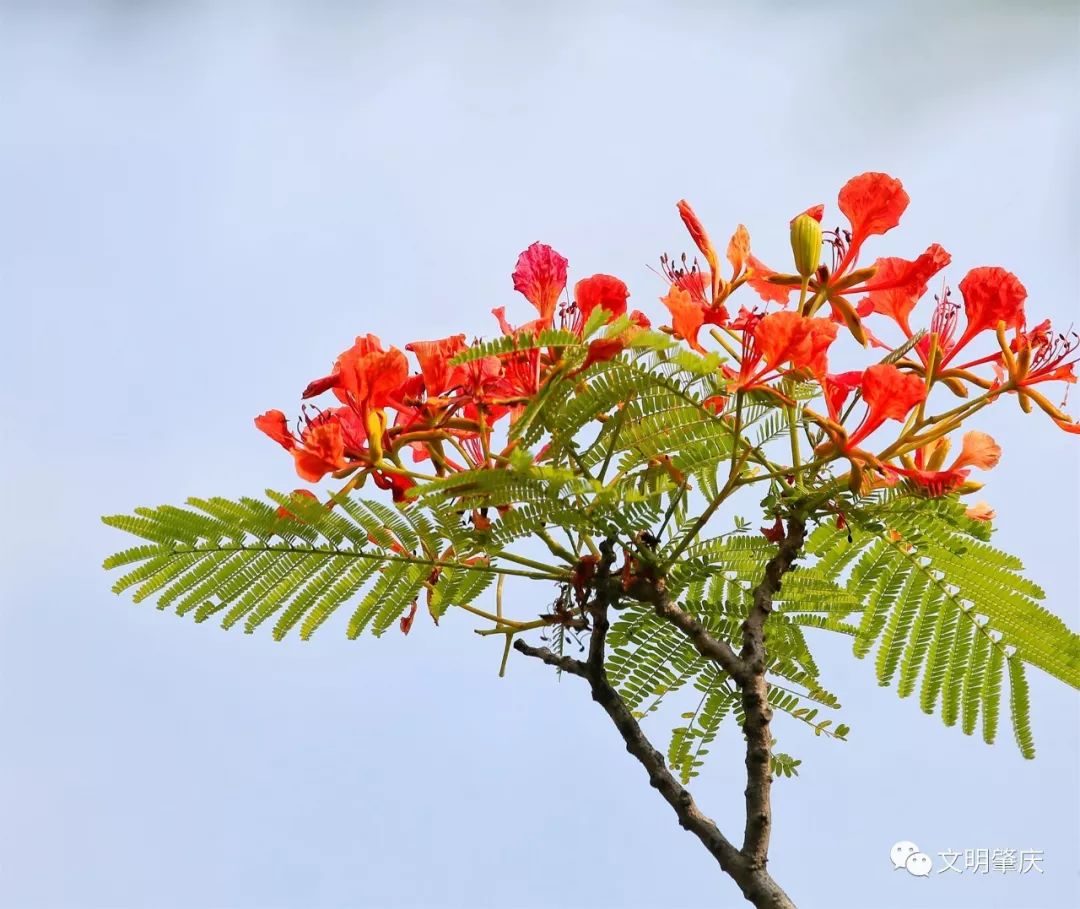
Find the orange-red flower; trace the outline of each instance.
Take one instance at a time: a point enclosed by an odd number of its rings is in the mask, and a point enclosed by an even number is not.
[[[904,421],[911,409],[926,398],[926,386],[919,377],[902,371],[892,364],[876,364],[863,371],[860,385],[863,399],[867,406],[867,410],[861,423],[848,438],[845,447],[849,451],[875,431],[887,420]]]
[[[401,474],[375,470],[371,472],[372,479],[380,489],[389,490],[393,501],[400,502],[406,499],[408,491],[416,485],[415,481],[408,477]]]
[[[450,366],[450,360],[466,349],[465,334],[459,334],[433,341],[415,341],[405,345],[405,349],[415,355],[420,366],[424,387],[429,398],[441,396],[451,391],[460,384],[464,371],[461,366]]]
[[[1075,384],[1077,380],[1074,370],[1075,364],[1080,361],[1080,337],[1074,332],[1067,334],[1053,332],[1050,320],[1045,320],[1030,332],[1020,333],[1011,346],[1015,352],[1016,376],[1019,385],[1026,387],[1049,381],[1062,381],[1068,384]]]
[[[286,416],[281,410],[273,409],[255,418],[255,426],[289,451],[296,446],[296,439],[288,428]]]
[[[776,303],[782,306],[787,306],[794,288],[790,285],[783,285],[770,282],[768,279],[778,274],[751,254],[747,260],[750,271],[750,275],[747,282],[766,303]]]
[[[888,468],[893,472],[903,475],[916,484],[930,497],[943,496],[961,487],[969,476],[971,466],[987,471],[998,465],[1001,455],[1001,448],[991,436],[978,430],[964,434],[962,451],[948,468],[939,469],[939,462],[943,460],[948,447],[946,439],[939,440],[932,453],[928,454],[921,448],[916,453],[913,468]]]
[[[338,357],[332,373],[309,384],[302,394],[302,398],[309,398],[330,389],[341,402],[350,406],[365,419],[371,410],[382,408],[396,401],[395,393],[408,377],[408,363],[403,353],[395,347],[385,352],[378,337],[370,335],[357,337],[353,346]]]
[[[949,254],[935,243],[913,261],[897,258],[880,259],[869,269],[856,270],[860,249],[869,237],[885,233],[897,225],[910,200],[899,181],[885,174],[871,172],[854,177],[845,184],[838,196],[839,207],[851,223],[850,231],[827,232],[833,251],[832,266],[823,265],[809,278],[807,286],[812,302],[811,313],[827,302],[832,306],[834,320],[846,322],[861,342],[866,332],[858,324],[858,317],[877,311],[893,317],[909,335],[908,316],[915,303],[925,292],[928,280],[949,262]],[[799,275],[781,275],[752,257],[749,261],[754,273],[748,282],[765,301],[787,305],[791,295],[803,284]],[[857,311],[846,299],[857,294],[868,294]],[[820,221],[823,206],[816,206],[803,213]]]
[[[958,286],[964,301],[966,324],[964,332],[954,344],[950,344],[942,363],[948,363],[978,334],[985,331],[996,331],[999,323],[1003,322],[1006,328],[1021,330],[1025,322],[1024,303],[1027,296],[1027,290],[1015,275],[1000,267],[979,267],[969,271]]]
[[[829,320],[808,318],[791,311],[782,311],[766,315],[753,327],[753,334],[767,369],[775,369],[786,363],[790,363],[793,369],[803,369],[822,377],[827,371],[827,351],[837,334],[837,325]]]
[[[762,316],[744,312],[733,325],[742,330],[742,349],[738,374],[733,376],[735,388],[744,390],[762,386],[773,372],[787,364],[794,370],[805,370],[816,376],[825,376],[827,369],[827,351],[837,334],[837,326],[828,320],[808,318],[792,311],[779,311]]]
[[[910,315],[915,305],[926,294],[929,279],[946,267],[951,261],[951,256],[939,244],[933,244],[913,261],[897,257],[880,258],[876,260],[873,278],[860,287],[856,292],[866,292],[867,296],[860,305],[860,314],[866,306],[872,312],[884,315],[894,320],[909,338],[913,333],[910,327]]]
[[[344,436],[341,425],[337,420],[329,419],[309,426],[302,434],[302,444],[291,449],[297,472],[302,478],[310,482],[318,482],[327,474],[346,467]]]
[[[299,521],[304,521],[285,506],[281,505],[275,510],[278,517],[286,518]],[[309,490],[301,488],[293,490],[292,497],[299,497],[309,499],[318,502],[318,497]],[[335,504],[331,501],[327,506],[327,511]]]
[[[678,211],[694,242],[705,258],[713,275],[718,274],[718,258],[714,248],[701,222],[689,204],[686,200],[680,200],[677,205]]]
[[[752,261],[749,233],[744,225],[738,225],[727,246],[726,257],[732,268],[731,278],[726,282],[721,275],[718,255],[701,222],[685,199],[678,203],[679,213],[692,238],[706,260],[708,272],[701,270],[696,260],[689,264],[685,253],[677,263],[666,256],[661,257],[662,271],[672,285],[688,293],[703,310],[703,324],[726,325],[728,316],[723,303],[732,292],[751,277],[748,267]]]
[[[610,314],[607,321],[625,314],[629,292],[625,283],[617,277],[605,274],[597,274],[576,282],[574,289],[575,316],[572,330],[580,333],[595,309],[602,308]]]
[[[729,242],[726,255],[729,262],[732,266],[732,276],[733,280],[745,271],[750,259],[750,235],[745,225],[739,224]]]
[[[341,407],[323,411],[312,417],[304,416],[298,439],[288,428],[284,414],[278,410],[271,410],[255,419],[256,427],[287,449],[293,457],[298,475],[310,482],[318,482],[327,474],[369,459],[365,426],[360,417],[349,408]]]
[[[613,337],[596,339],[590,342],[587,351],[586,359],[578,370],[580,372],[585,370],[595,363],[610,360],[626,349],[637,332],[651,327],[651,323],[645,315],[638,310],[633,310],[629,317],[631,324],[617,335]]]
[[[869,172],[850,179],[841,190],[838,197],[838,206],[851,223],[851,236],[845,256],[836,272],[843,272],[848,264],[856,260],[862,245],[870,236],[883,234],[897,226],[910,200],[900,181],[884,173]]]
[[[841,423],[841,411],[850,393],[860,386],[863,375],[862,371],[848,371],[840,374],[827,374],[823,382],[823,388],[824,396],[830,417],[836,423]]]
[[[560,296],[566,285],[568,261],[548,245],[535,242],[520,254],[512,276],[514,289],[522,293],[537,310],[545,328],[551,325]]]
[[[505,396],[526,398],[534,394],[539,390],[541,370],[541,352],[539,348],[533,347],[498,357],[502,367],[502,379]],[[541,319],[516,328],[512,327],[505,319],[505,307],[497,307],[492,310],[504,334],[510,336],[518,336],[524,333],[538,335],[546,327]]]
[[[689,292],[674,284],[666,295],[659,300],[668,308],[672,318],[672,329],[677,336],[683,338],[695,350],[701,353],[706,353],[698,340],[698,334],[705,321],[704,309]]]
[[[1032,401],[1051,417],[1059,427],[1070,433],[1080,432],[1075,422],[1033,387],[1039,384],[1056,381],[1074,384],[1078,381],[1073,367],[1080,361],[1080,336],[1073,332],[1066,334],[1053,332],[1049,320],[1045,320],[1029,332],[1017,332],[1011,343],[1005,343],[1003,332],[998,335],[1000,354],[976,362],[992,361],[999,380],[991,387],[1001,388],[1003,375],[1007,372],[1010,385],[1005,389],[1018,393],[1022,409],[1029,412]]]

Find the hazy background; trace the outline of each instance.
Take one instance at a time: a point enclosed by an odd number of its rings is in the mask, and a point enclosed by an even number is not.
[[[736,889],[674,820],[581,687],[519,657],[498,681],[498,643],[473,637],[462,613],[433,628],[422,614],[411,636],[346,642],[339,623],[304,645],[195,625],[112,596],[99,561],[126,542],[97,516],[198,495],[236,495],[297,486],[288,457],[250,425],[269,406],[295,412],[299,390],[361,331],[395,342],[493,330],[492,305],[528,315],[508,280],[518,250],[541,238],[568,256],[575,277],[608,270],[628,280],[635,304],[658,316],[661,287],[646,265],[687,245],[673,203],[686,195],[718,237],[745,221],[763,258],[779,260],[791,214],[834,195],[848,176],[878,168],[902,177],[914,201],[902,227],[867,253],[912,254],[939,240],[954,254],[953,283],[972,265],[1004,264],[1028,285],[1031,316],[1074,321],[1080,275],[1077,176],[1078,4],[636,3],[158,3],[0,4],[0,305],[3,317],[0,572],[0,905],[7,907],[704,907],[741,905]],[[1078,694],[1031,671],[1037,761],[1020,760],[1006,717],[993,749],[874,685],[872,663],[855,661],[844,642],[822,641],[825,682],[841,695],[850,743],[823,741],[779,719],[781,747],[803,758],[801,778],[777,783],[772,871],[801,907],[1041,907],[1079,904]],[[997,544],[1020,555],[1074,629],[1078,618],[1078,441],[1007,401],[979,423],[1007,448],[983,495],[999,512]],[[938,862],[941,849],[1044,849],[1044,874],[910,876],[890,870],[889,846],[910,838]],[[727,727],[694,792],[729,834],[742,828],[739,732]],[[669,715],[651,728],[666,747]]]

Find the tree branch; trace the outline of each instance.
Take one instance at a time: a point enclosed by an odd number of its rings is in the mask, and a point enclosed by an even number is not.
[[[657,583],[652,590],[652,600],[655,612],[676,626],[684,633],[701,656],[717,663],[739,684],[748,676],[746,667],[728,642],[712,637],[699,620],[681,607],[671,601],[662,583]]]
[[[742,852],[753,869],[764,869],[767,861],[772,819],[770,793],[772,779],[771,768],[772,739],[770,725],[773,711],[768,702],[768,686],[766,680],[765,622],[772,611],[773,599],[780,590],[783,575],[791,570],[805,540],[805,523],[800,517],[789,518],[786,537],[779,543],[779,549],[766,565],[763,580],[753,589],[751,611],[742,625],[743,643],[739,658],[747,677],[738,681],[741,689],[746,743],[746,759],[747,785],[745,791],[746,819]]]
[[[584,678],[589,678],[585,662],[569,657],[557,655],[547,648],[533,647],[519,639],[514,642],[514,648],[525,655],[539,659],[546,664],[557,668],[564,672]]]
[[[588,659],[583,661],[556,655],[546,648],[535,648],[518,639],[513,645],[519,652],[583,678],[589,683],[593,699],[604,709],[623,738],[628,752],[635,757],[647,772],[651,786],[656,789],[675,812],[682,827],[695,835],[726,873],[735,880],[747,899],[762,909],[795,909],[794,904],[766,872],[763,864],[756,866],[724,836],[715,823],[699,809],[690,793],[681,785],[668,768],[661,753],[648,740],[634,716],[608,679],[604,663],[611,585],[607,583],[614,558],[614,541],[608,540],[601,545],[602,558],[598,569],[593,601],[587,606],[592,622]],[[719,644],[705,633],[705,638]],[[737,659],[727,646],[731,658]]]

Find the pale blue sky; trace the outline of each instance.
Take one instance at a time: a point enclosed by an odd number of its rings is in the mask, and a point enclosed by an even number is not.
[[[1030,291],[1029,312],[1067,324],[1078,312],[1077,4],[562,4],[132,3],[0,4],[0,293],[6,323],[1,393],[7,425],[0,469],[7,516],[0,531],[0,904],[4,907],[701,907],[741,905],[737,892],[672,817],[581,687],[520,658],[499,681],[497,644],[474,638],[463,615],[380,640],[346,641],[337,626],[304,645],[198,626],[112,596],[99,561],[125,541],[97,516],[197,496],[296,486],[288,459],[250,425],[267,407],[295,408],[298,391],[361,331],[393,341],[492,331],[491,306],[518,306],[508,276],[518,250],[540,238],[566,254],[576,277],[607,270],[628,280],[635,304],[657,314],[658,282],[645,266],[685,244],[673,203],[687,196],[718,235],[743,220],[768,259],[782,255],[787,218],[866,169],[900,176],[914,200],[902,227],[877,249],[905,255],[938,240],[954,254],[953,282],[971,265],[1002,264],[1019,274]],[[1080,904],[1078,695],[1031,671],[1037,761],[1021,761],[1006,724],[992,749],[897,699],[841,641],[820,641],[825,682],[842,697],[850,742],[821,741],[780,724],[783,747],[803,759],[801,778],[777,783],[772,871],[801,907],[1035,907]],[[1006,402],[982,423],[1007,449],[984,494],[999,511],[997,544],[1018,554],[1074,629],[1078,616],[1078,442]],[[903,838],[930,852],[976,848],[1044,849],[1044,875],[914,877],[891,871],[888,847]],[[726,831],[741,828],[741,760],[735,727],[723,733],[694,792]],[[666,746],[667,716],[651,729]]]

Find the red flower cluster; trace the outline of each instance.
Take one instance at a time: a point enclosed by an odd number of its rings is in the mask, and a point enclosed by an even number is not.
[[[686,257],[660,259],[668,287],[660,300],[671,316],[668,331],[702,354],[705,328],[728,359],[720,365],[723,393],[704,402],[713,412],[724,413],[739,394],[763,394],[790,408],[792,383],[815,383],[824,402],[823,414],[806,407],[803,417],[818,428],[814,464],[840,458],[849,461],[854,485],[907,480],[933,496],[971,487],[968,468],[996,465],[1001,451],[985,433],[967,432],[961,455],[946,468],[947,436],[984,406],[1007,394],[1015,395],[1026,412],[1037,406],[1068,432],[1078,433],[1078,425],[1036,387],[1052,382],[1074,383],[1080,340],[1053,332],[1048,321],[1026,329],[1026,289],[1014,275],[999,267],[972,268],[958,284],[960,303],[943,287],[921,332],[915,310],[933,278],[950,263],[951,255],[935,243],[913,258],[887,257],[860,264],[864,244],[897,226],[910,200],[899,181],[882,173],[865,173],[850,180],[839,192],[838,206],[849,227],[823,231],[824,205],[815,205],[795,216],[790,224],[795,269],[790,274],[771,269],[752,254],[749,231],[739,224],[727,244],[725,268],[700,219],[684,200],[677,209],[704,263]],[[504,335],[532,340],[498,355],[458,360],[468,346],[463,334],[403,346],[417,361],[412,367],[405,353],[367,334],[336,359],[331,373],[308,384],[303,399],[332,394],[333,405],[319,410],[306,405],[294,431],[281,411],[271,410],[256,419],[257,426],[291,453],[299,476],[314,483],[329,474],[362,483],[368,476],[400,500],[417,481],[431,477],[405,465],[401,456],[408,450],[414,462],[430,460],[435,475],[504,464],[508,450],[494,451],[493,429],[503,417],[512,421],[565,361],[559,344],[538,343],[542,332],[557,328],[583,338],[586,326],[622,318],[626,329],[590,340],[578,372],[620,355],[635,333],[651,327],[638,310],[627,315],[628,288],[620,279],[603,273],[578,280],[567,297],[567,260],[548,245],[534,243],[520,255],[512,275],[513,286],[536,309],[536,318],[514,328],[501,307],[492,310]],[[892,356],[854,371],[830,372],[830,352],[843,327],[859,343],[889,350]],[[728,299],[746,283],[763,303],[729,315]],[[959,406],[928,417],[931,395],[940,387],[962,400]],[[891,420],[900,430],[887,444],[867,448],[874,434]],[[892,325],[900,332],[895,348],[878,336]],[[973,516],[991,516],[989,506],[980,505]]]
[[[701,328],[712,324],[712,335],[737,363],[722,367],[731,381],[727,391],[763,390],[782,397],[773,381],[784,374],[819,382],[827,414],[805,411],[829,439],[816,453],[849,458],[856,473],[868,463],[889,481],[904,476],[931,494],[940,495],[964,485],[967,466],[992,467],[997,457],[958,461],[947,472],[929,468],[928,445],[937,444],[966,418],[1004,394],[1016,394],[1025,412],[1038,405],[1064,430],[1077,434],[1080,427],[1033,386],[1046,382],[1074,383],[1080,338],[1053,333],[1048,321],[1025,331],[1025,289],[1016,276],[999,267],[975,267],[958,283],[963,305],[954,303],[946,287],[939,296],[924,333],[912,328],[915,307],[926,294],[930,280],[949,264],[952,257],[936,243],[914,258],[882,257],[865,267],[858,261],[865,242],[896,227],[910,200],[899,181],[885,174],[868,172],[850,180],[839,192],[838,203],[850,226],[823,232],[824,205],[815,205],[791,219],[795,274],[772,270],[750,253],[749,235],[740,224],[728,248],[734,270],[730,282],[718,275],[718,258],[700,221],[686,202],[679,203],[679,212],[705,261],[674,268],[666,255],[661,261],[671,286],[661,301],[671,313],[671,331],[699,352]],[[842,323],[859,343],[889,350],[892,362],[837,374],[827,371],[827,354]],[[732,321],[721,303],[742,283],[748,283],[765,304],[765,310],[744,310]],[[968,403],[945,414],[950,419],[927,418],[925,410],[934,386],[944,387]],[[901,437],[875,456],[860,447],[889,420],[903,425]],[[894,349],[864,324],[880,316],[897,325],[903,337]],[[829,262],[821,263],[822,247],[832,255]],[[815,317],[827,305],[829,318]],[[794,294],[799,293],[798,307],[791,307]]]
[[[314,483],[331,474],[339,478],[352,475],[357,486],[369,476],[379,487],[391,490],[396,501],[401,500],[419,476],[402,463],[401,453],[409,448],[414,461],[432,459],[437,475],[497,464],[504,453],[491,452],[492,431],[499,419],[512,418],[542,386],[558,359],[535,344],[523,350],[456,363],[455,359],[467,349],[464,333],[433,341],[414,341],[404,346],[417,360],[417,371],[411,372],[406,354],[394,347],[385,351],[375,335],[358,337],[353,346],[338,356],[330,373],[309,383],[301,397],[307,399],[331,392],[337,405],[322,409],[304,408],[294,433],[282,411],[273,409],[256,418],[255,425],[291,453],[300,477]],[[606,312],[605,323],[626,314],[629,292],[623,281],[600,273],[576,282],[573,302],[558,306],[567,281],[567,260],[545,244],[534,243],[519,256],[512,283],[538,311],[538,318],[515,329],[508,324],[502,307],[492,310],[505,335],[538,335],[555,326],[558,309],[560,327],[581,336],[596,309]],[[649,327],[649,321],[638,311],[630,313],[628,329],[616,336],[590,342],[582,369],[620,354],[634,331]]]

